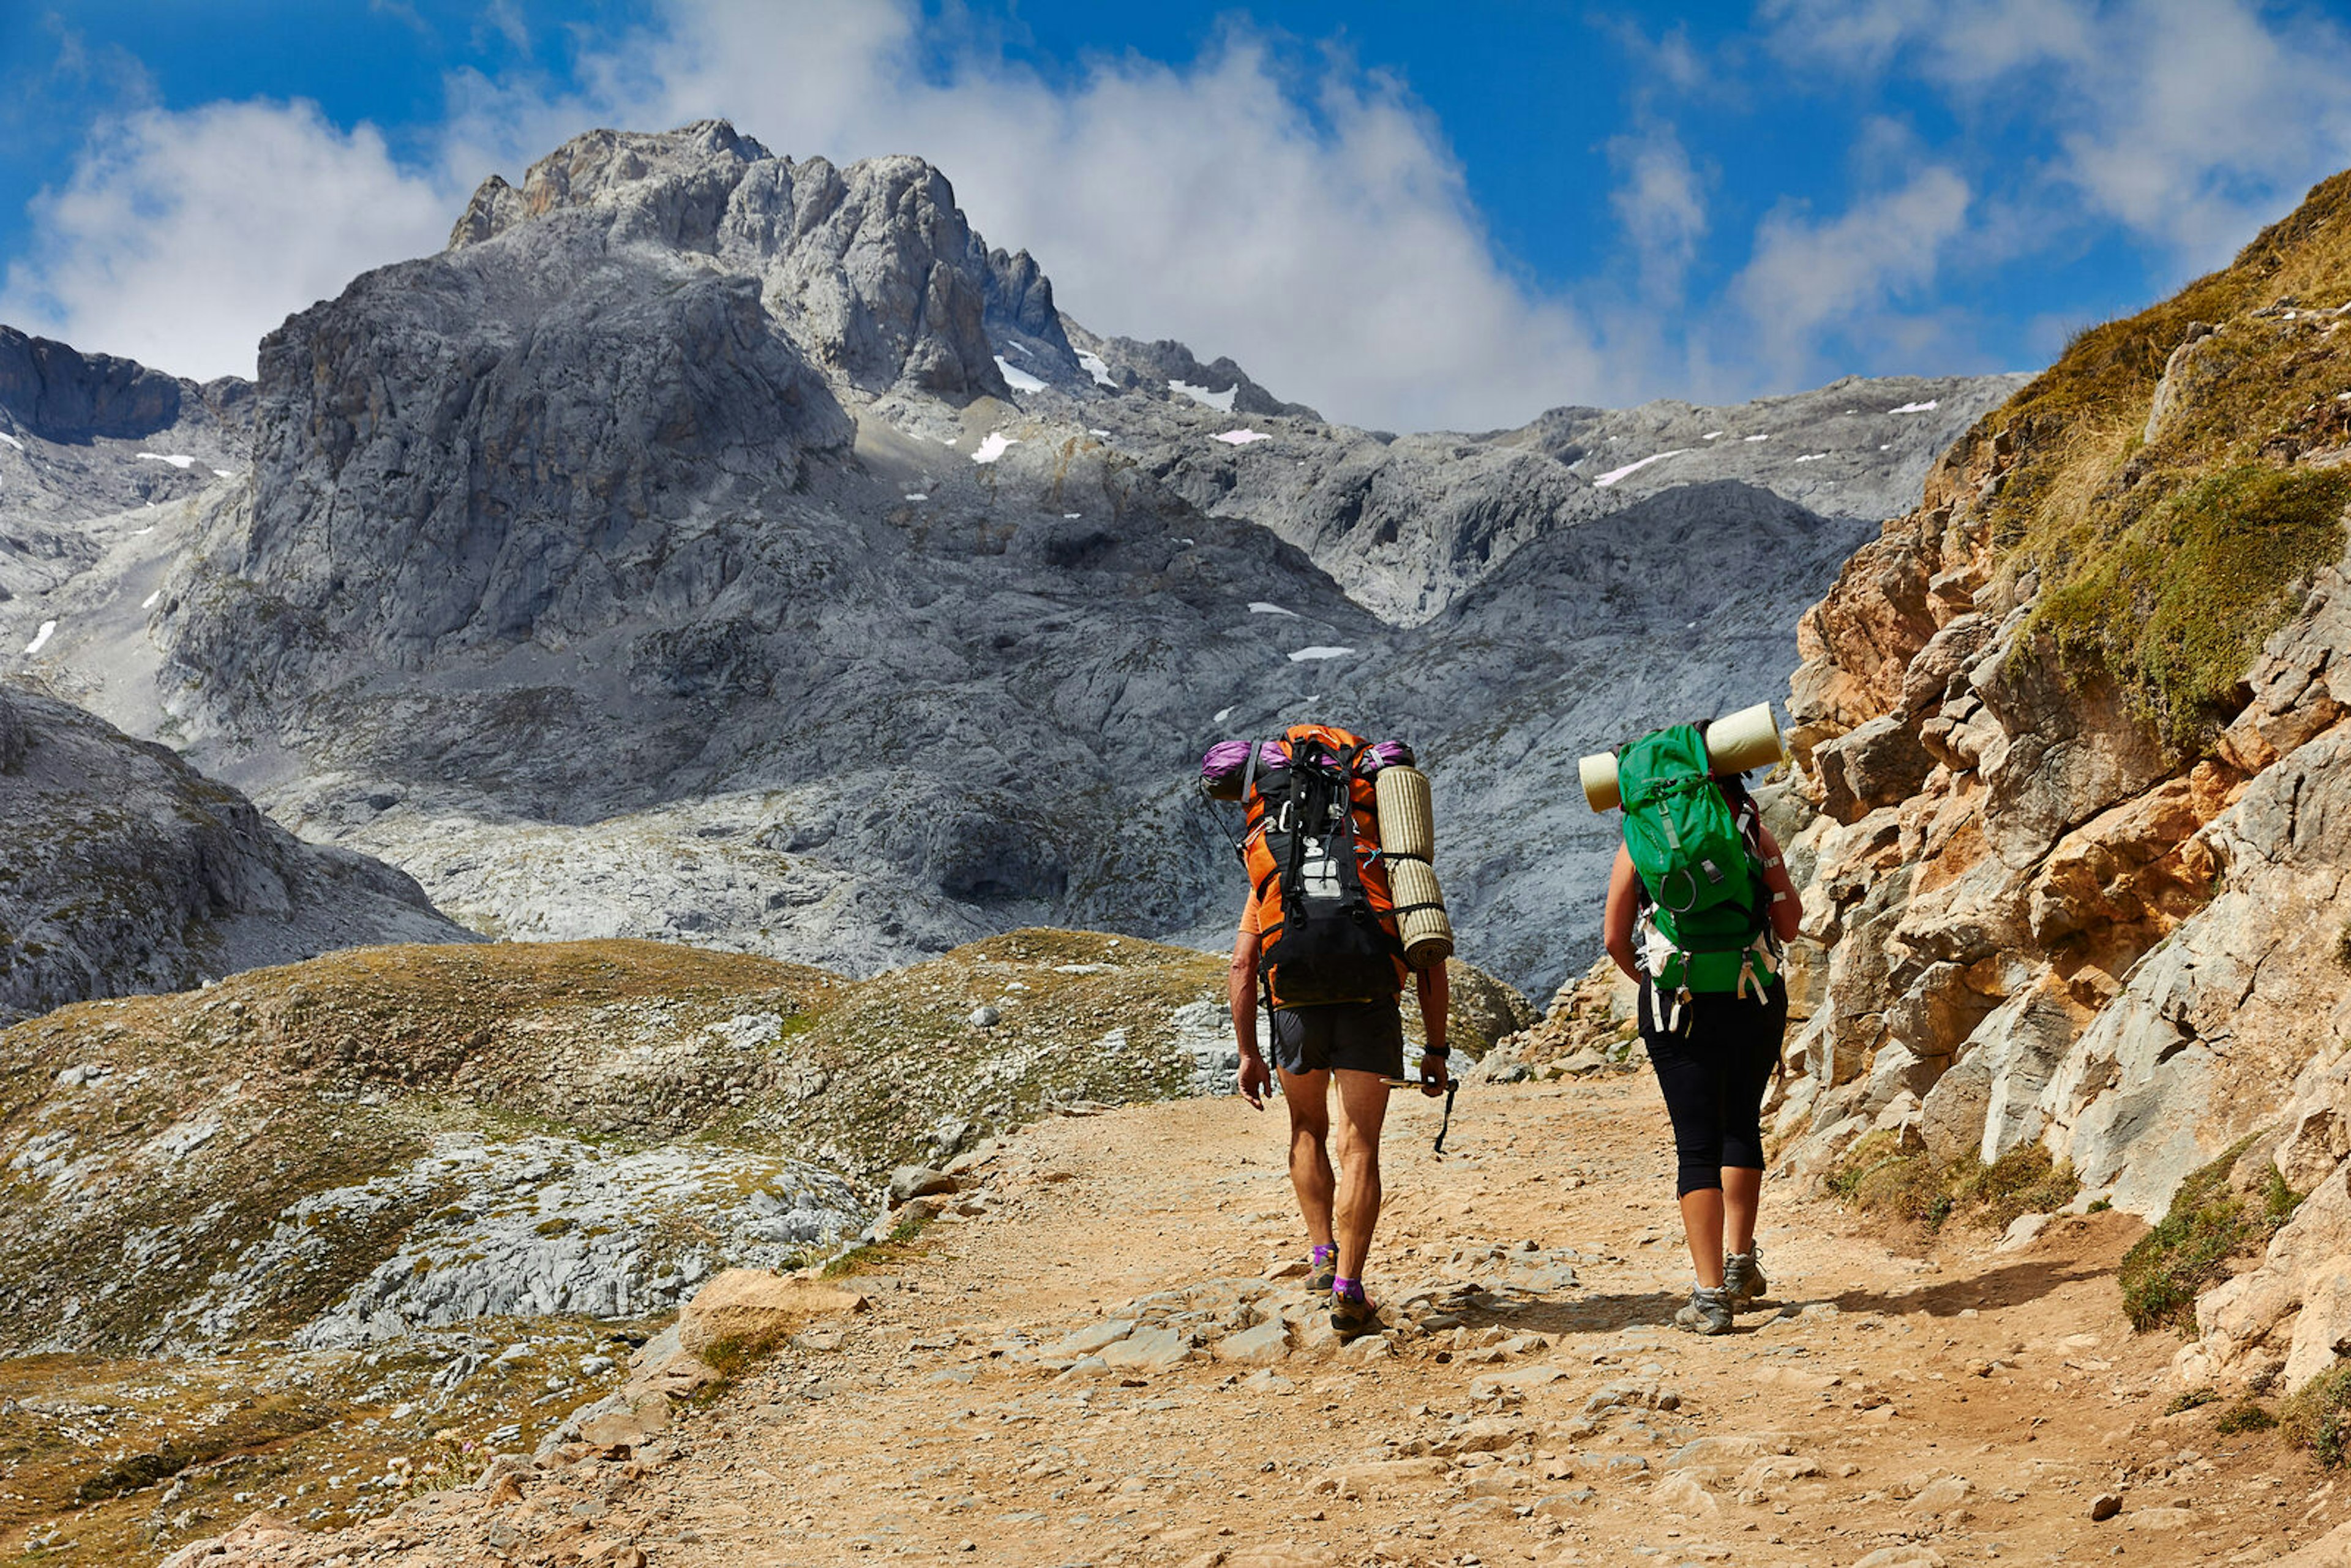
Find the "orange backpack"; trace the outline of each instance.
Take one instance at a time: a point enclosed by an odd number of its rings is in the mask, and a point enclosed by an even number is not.
[[[1348,731],[1319,724],[1290,727],[1276,747],[1284,760],[1259,772],[1253,746],[1242,793],[1249,825],[1241,849],[1250,879],[1260,944],[1260,966],[1272,1008],[1282,1009],[1381,999],[1397,995],[1408,977],[1380,844],[1373,772],[1361,765],[1370,744]]]

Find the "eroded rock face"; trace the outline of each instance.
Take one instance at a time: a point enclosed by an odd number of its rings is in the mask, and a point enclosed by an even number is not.
[[[2351,935],[2345,914],[2351,862],[2351,554],[2283,588],[2289,614],[2246,671],[2237,713],[2201,756],[2168,751],[2114,678],[2041,629],[2038,576],[2003,555],[1994,505],[2035,442],[2066,438],[2024,398],[1952,449],[1929,477],[1921,506],[1857,553],[1800,630],[1806,662],[1791,684],[1802,794],[1818,817],[1791,835],[1791,864],[1810,878],[1805,934],[1827,949],[1826,986],[1800,1040],[1812,1082],[1782,1111],[1786,1171],[1819,1175],[1863,1132],[1914,1133],[1936,1161],[1992,1160],[2036,1140],[2118,1208],[2158,1218],[2186,1176],[2251,1139],[2257,1166],[2309,1198],[2255,1270],[2208,1295],[2180,1373],[2194,1382],[2307,1381],[2351,1352],[2351,1307],[2337,1201],[2351,1138]],[[2277,335],[2259,320],[2215,330],[2195,322],[2153,396],[2148,440],[2181,441],[2221,379],[2246,374],[2245,344]],[[2126,459],[2114,484],[2137,482]]]
[[[350,851],[302,844],[237,793],[201,776],[164,747],[135,741],[74,706],[12,684],[0,684],[0,834],[10,846],[0,879],[0,1025],[86,998],[180,988],[233,971],[306,957],[329,948],[397,941],[465,941],[472,936],[437,914],[413,878]]]
[[[762,299],[797,342],[846,384],[872,395],[900,388],[954,400],[1008,393],[992,331],[1004,331],[1029,350],[1057,350],[1063,374],[1077,369],[1052,304],[1050,285],[1029,256],[988,252],[966,224],[945,177],[920,158],[868,159],[843,170],[819,157],[793,164],[716,120],[664,134],[596,131],[576,139],[531,167],[518,193],[495,175],[477,193],[450,237],[453,253],[565,214],[590,222],[614,247],[702,255],[759,280]]]
[[[16,656],[39,638],[39,625],[58,617],[37,599],[92,569],[106,552],[107,538],[80,525],[110,513],[139,510],[188,497],[244,471],[251,417],[251,383],[229,377],[202,386],[113,356],[89,354],[0,325],[0,650]]]

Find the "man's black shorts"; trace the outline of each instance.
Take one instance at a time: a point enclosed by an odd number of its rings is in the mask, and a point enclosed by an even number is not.
[[[1403,1077],[1404,1034],[1399,1006],[1392,999],[1277,1009],[1272,1014],[1271,1031],[1275,1064],[1294,1075],[1333,1069],[1360,1071],[1392,1077]]]

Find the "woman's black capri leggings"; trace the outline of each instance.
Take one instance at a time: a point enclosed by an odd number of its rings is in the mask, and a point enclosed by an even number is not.
[[[1642,985],[1639,1029],[1669,1112],[1677,1152],[1677,1195],[1720,1187],[1723,1167],[1761,1169],[1765,1163],[1760,1119],[1761,1104],[1782,1049],[1789,1006],[1784,983],[1774,980],[1762,1002],[1727,994],[1698,994],[1687,1005],[1687,1029],[1678,1034],[1663,1032],[1652,1012],[1652,987]]]

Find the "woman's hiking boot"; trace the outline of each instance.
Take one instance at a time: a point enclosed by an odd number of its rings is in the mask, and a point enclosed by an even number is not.
[[[1309,1292],[1327,1291],[1332,1289],[1335,1277],[1336,1246],[1315,1245],[1311,1249],[1309,1261],[1309,1272],[1304,1282]]]
[[[1746,1252],[1729,1255],[1725,1261],[1724,1288],[1733,1307],[1742,1306],[1761,1300],[1768,1291],[1768,1281],[1760,1265],[1760,1246]]]
[[[1375,1305],[1369,1301],[1358,1281],[1347,1281],[1335,1283],[1332,1296],[1331,1321],[1333,1331],[1343,1343],[1385,1328]]]
[[[1697,1333],[1710,1335],[1730,1333],[1734,1325],[1732,1303],[1727,1288],[1694,1286],[1691,1301],[1677,1311],[1674,1322],[1679,1327]]]

